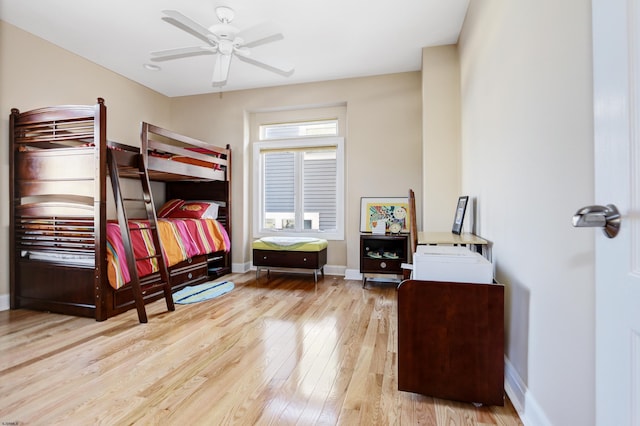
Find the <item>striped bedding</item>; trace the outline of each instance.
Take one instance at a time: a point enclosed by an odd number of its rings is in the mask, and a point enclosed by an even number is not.
[[[191,257],[224,250],[229,252],[230,242],[227,232],[218,221],[211,219],[158,219],[158,228],[165,259],[168,267],[172,266]],[[110,285],[115,289],[120,288],[130,281],[130,276],[123,243],[118,223],[109,221],[107,225],[107,249],[108,277]],[[135,258],[141,258],[155,254],[151,235],[149,230],[130,232],[134,251]],[[157,259],[139,260],[136,263],[139,278],[158,271]],[[149,223],[145,220],[129,220],[131,229],[145,227]]]

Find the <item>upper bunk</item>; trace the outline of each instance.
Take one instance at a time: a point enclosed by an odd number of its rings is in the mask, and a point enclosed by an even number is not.
[[[130,146],[112,142],[108,143],[109,148],[126,153],[136,154],[141,151],[145,160],[145,164],[150,180],[166,182],[187,181],[223,181],[228,182],[230,178],[230,167],[231,151],[228,144],[225,148],[213,145],[142,121],[141,130],[141,145],[139,149]],[[137,170],[133,161],[128,165],[123,161],[119,161],[121,177],[135,177]]]
[[[46,159],[67,157],[62,164],[69,165],[70,158],[79,158],[72,166],[83,165],[99,172],[97,177],[105,172],[106,168],[87,166],[97,162],[106,163],[106,150],[110,149],[115,152],[120,169],[120,177],[137,177],[134,157],[142,152],[150,180],[167,182],[186,181],[229,181],[231,155],[230,146],[220,147],[144,122],[141,126],[140,147],[109,141],[106,136],[106,109],[103,98],[99,98],[97,104],[92,106],[68,105],[42,108],[21,113],[18,109],[12,109],[10,123],[14,153],[27,153],[34,157],[33,162],[39,163],[38,158]],[[54,179],[58,176],[65,176],[70,167],[39,167],[38,175],[46,180]]]

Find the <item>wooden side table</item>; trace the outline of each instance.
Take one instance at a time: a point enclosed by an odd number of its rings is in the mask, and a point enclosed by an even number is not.
[[[366,274],[392,274],[403,275],[402,263],[406,263],[408,258],[408,248],[409,234],[375,234],[363,233],[360,237],[360,271],[363,277],[363,288],[365,287],[367,279]]]

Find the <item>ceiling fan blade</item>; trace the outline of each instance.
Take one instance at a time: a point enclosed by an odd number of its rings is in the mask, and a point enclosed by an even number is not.
[[[217,37],[206,28],[200,24],[192,20],[176,10],[164,10],[163,13],[168,16],[161,18],[164,20],[206,42],[214,44],[217,38]]]
[[[284,38],[275,26],[269,23],[264,23],[246,29],[238,33],[235,37],[240,37],[243,41],[242,46],[252,47],[274,41],[280,40]]]
[[[216,48],[212,47],[202,46],[192,46],[194,47],[177,48],[158,51],[152,52],[149,54],[152,56],[151,61],[162,61],[182,58],[184,57],[215,53]]]
[[[257,66],[284,76],[288,76],[292,75],[294,71],[294,67],[291,63],[275,61],[271,60],[267,61],[263,59],[255,57],[256,56],[246,50],[235,50],[237,58],[243,61]]]
[[[223,54],[218,54],[215,59],[214,66],[212,81],[212,86],[222,86],[226,83],[228,76],[231,60],[231,55]]]

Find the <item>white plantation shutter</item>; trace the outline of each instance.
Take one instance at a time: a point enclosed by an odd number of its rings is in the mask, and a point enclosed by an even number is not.
[[[314,159],[313,155],[305,156],[303,177],[304,181],[304,213],[313,213],[318,212],[319,216],[319,229],[324,231],[336,229],[336,216],[337,202],[336,198],[337,192],[336,165],[336,161],[335,157],[331,159]]]
[[[291,152],[276,152],[272,153],[264,152],[264,187],[265,211],[269,213],[294,213],[295,209],[295,183],[294,154]]]
[[[258,209],[254,222],[255,236],[266,235],[274,232],[298,235],[312,235],[333,239],[342,239],[344,231],[343,220],[344,142],[342,138],[333,137],[329,138],[315,137],[306,139],[295,139],[259,142],[254,143],[254,185]]]

